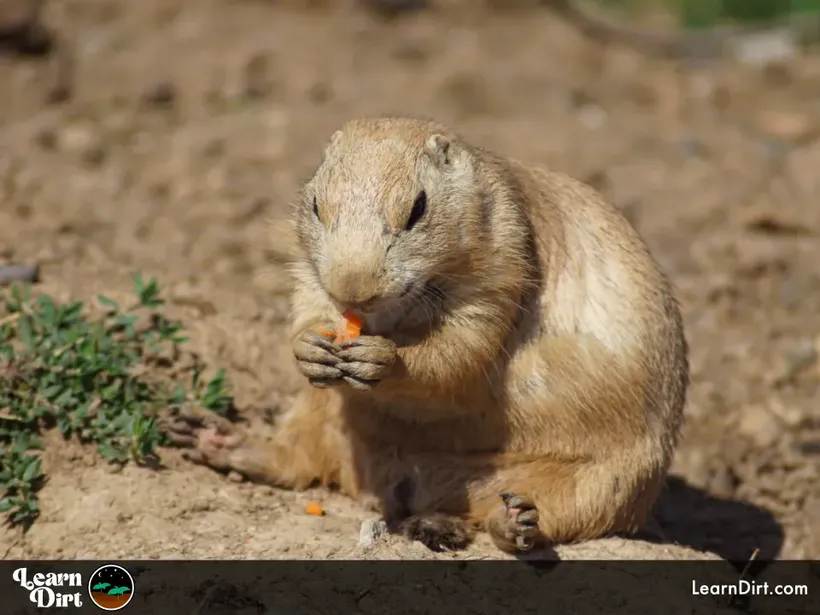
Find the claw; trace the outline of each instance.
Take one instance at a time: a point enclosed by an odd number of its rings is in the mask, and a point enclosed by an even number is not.
[[[520,535],[516,537],[516,545],[519,550],[524,551],[528,551],[532,549],[535,545],[535,541],[528,537],[522,536]]]

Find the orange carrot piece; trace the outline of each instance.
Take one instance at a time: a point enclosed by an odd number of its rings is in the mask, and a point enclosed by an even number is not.
[[[363,320],[354,313],[346,310],[343,314],[343,318],[336,331],[335,343],[348,343],[354,340],[360,336],[363,324]]]
[[[317,502],[313,501],[309,501],[306,506],[305,511],[308,515],[317,516],[324,516],[325,512],[322,506]]]

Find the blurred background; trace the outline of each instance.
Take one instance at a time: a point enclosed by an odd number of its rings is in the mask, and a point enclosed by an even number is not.
[[[360,115],[405,114],[446,121],[477,144],[569,173],[598,188],[630,218],[674,281],[683,307],[691,350],[692,383],[684,438],[657,519],[667,539],[735,558],[820,557],[820,365],[820,173],[820,49],[816,46],[820,0],[429,0],[53,0],[38,6],[26,0],[0,0],[0,262],[41,264],[44,290],[58,297],[127,296],[133,270],[159,277],[171,305],[192,328],[191,343],[210,364],[227,368],[240,407],[250,410],[289,397],[297,382],[283,348],[287,282],[271,256],[266,220],[286,213],[297,188],[318,163],[324,141],[345,120]],[[105,491],[98,467],[60,449],[50,452],[51,477],[42,494],[45,520],[16,538],[10,557],[92,556],[94,531],[111,523],[120,537],[104,554],[213,556],[245,531],[242,554],[299,553],[305,537],[267,514],[295,505],[297,496],[227,487],[219,476],[179,464],[176,473],[153,479],[147,471],[126,472],[130,495]],[[319,555],[358,532],[357,510],[340,502],[310,552]],[[202,504],[203,493],[231,493]]]

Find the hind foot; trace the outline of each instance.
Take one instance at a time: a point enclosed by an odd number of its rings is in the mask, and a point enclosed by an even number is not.
[[[434,552],[462,550],[472,542],[473,533],[468,523],[462,519],[444,514],[434,513],[435,514],[411,516],[399,522],[390,530],[394,533],[398,533],[413,541],[418,541]]]
[[[492,513],[488,522],[488,530],[491,537],[497,546],[504,551],[512,553],[529,551],[535,547],[540,533],[538,526],[539,513],[534,502],[529,497],[507,492],[499,494],[503,503]]]
[[[388,530],[394,534],[399,534],[413,541],[419,541],[431,550],[436,552],[460,550],[465,548],[473,541],[474,529],[467,521],[458,517],[441,513],[412,514],[410,504],[417,486],[410,477],[406,477],[393,486],[392,495],[384,512]]]
[[[226,419],[209,411],[192,407],[185,407],[167,423],[166,432],[174,444],[187,449],[183,454],[184,458],[199,465],[203,465],[219,471],[228,472],[232,471],[253,480],[265,480],[265,476],[255,476],[258,465],[253,461],[260,453],[249,440],[244,430],[236,426]]]

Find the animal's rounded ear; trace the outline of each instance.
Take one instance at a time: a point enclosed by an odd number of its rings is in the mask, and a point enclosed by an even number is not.
[[[329,141],[329,147],[335,147],[339,143],[343,135],[343,130],[339,129],[334,132]]]
[[[324,157],[326,160],[332,157],[333,152],[336,150],[343,136],[343,132],[341,129],[337,129],[332,135],[328,141],[325,148],[324,153]]]
[[[440,134],[433,134],[428,139],[425,145],[427,152],[435,163],[440,167],[449,166],[453,164],[454,147],[450,139]]]
[[[425,151],[437,167],[442,168],[462,168],[470,166],[470,159],[469,152],[454,141],[448,137],[441,134],[433,134],[427,140],[425,144]]]

